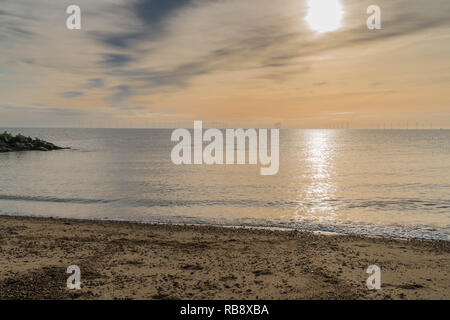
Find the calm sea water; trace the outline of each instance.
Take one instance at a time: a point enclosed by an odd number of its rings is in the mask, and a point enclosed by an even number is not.
[[[280,135],[280,172],[274,176],[260,176],[259,165],[209,166],[204,165],[174,166],[169,158],[174,143],[170,141],[171,130],[165,129],[7,129],[12,132],[38,137],[73,149],[48,152],[20,152],[0,154],[0,214],[159,222],[276,227],[340,232],[358,234],[450,240],[450,130],[281,130]]]

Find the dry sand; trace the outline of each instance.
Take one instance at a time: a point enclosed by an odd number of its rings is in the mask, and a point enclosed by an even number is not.
[[[0,217],[0,299],[293,299],[450,299],[450,242],[438,241],[400,240],[337,235],[320,235],[307,232],[197,226],[155,225],[120,222],[106,222],[10,217]],[[381,268],[381,290],[366,289],[366,268],[374,263]],[[78,265],[81,269],[82,290],[68,290],[66,286],[68,265]]]

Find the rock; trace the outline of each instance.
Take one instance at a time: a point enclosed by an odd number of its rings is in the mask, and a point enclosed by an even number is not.
[[[25,144],[21,142],[15,142],[14,145],[14,147],[20,150],[25,150],[26,148]]]
[[[0,152],[23,151],[32,150],[41,151],[45,151],[67,149],[71,149],[57,146],[52,143],[41,140],[38,138],[33,139],[30,137],[26,137],[20,134],[13,136],[6,131],[2,134],[0,134]]]
[[[8,141],[12,139],[12,136],[5,131],[4,133],[0,135],[0,141],[1,141],[7,144],[8,143],[10,142]]]
[[[13,150],[7,147],[0,146],[0,153],[3,152],[8,152],[13,151]]]

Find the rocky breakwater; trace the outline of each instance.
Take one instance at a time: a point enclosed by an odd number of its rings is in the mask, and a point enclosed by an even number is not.
[[[68,148],[60,147],[53,144],[45,141],[38,138],[34,138],[24,136],[20,134],[14,136],[5,131],[3,134],[0,134],[0,152],[27,151],[35,150],[38,151],[47,151],[65,149],[70,149]]]

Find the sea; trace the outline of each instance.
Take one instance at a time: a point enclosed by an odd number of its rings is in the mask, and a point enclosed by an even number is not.
[[[193,224],[291,229],[388,237],[450,240],[450,130],[320,130],[280,129],[279,166],[277,175],[264,176],[260,174],[260,165],[174,165],[171,160],[171,152],[176,142],[171,141],[172,129],[2,128],[10,132],[40,138],[72,149],[46,152],[35,151],[0,153],[0,215],[29,216],[105,220],[133,221],[151,223]]]

